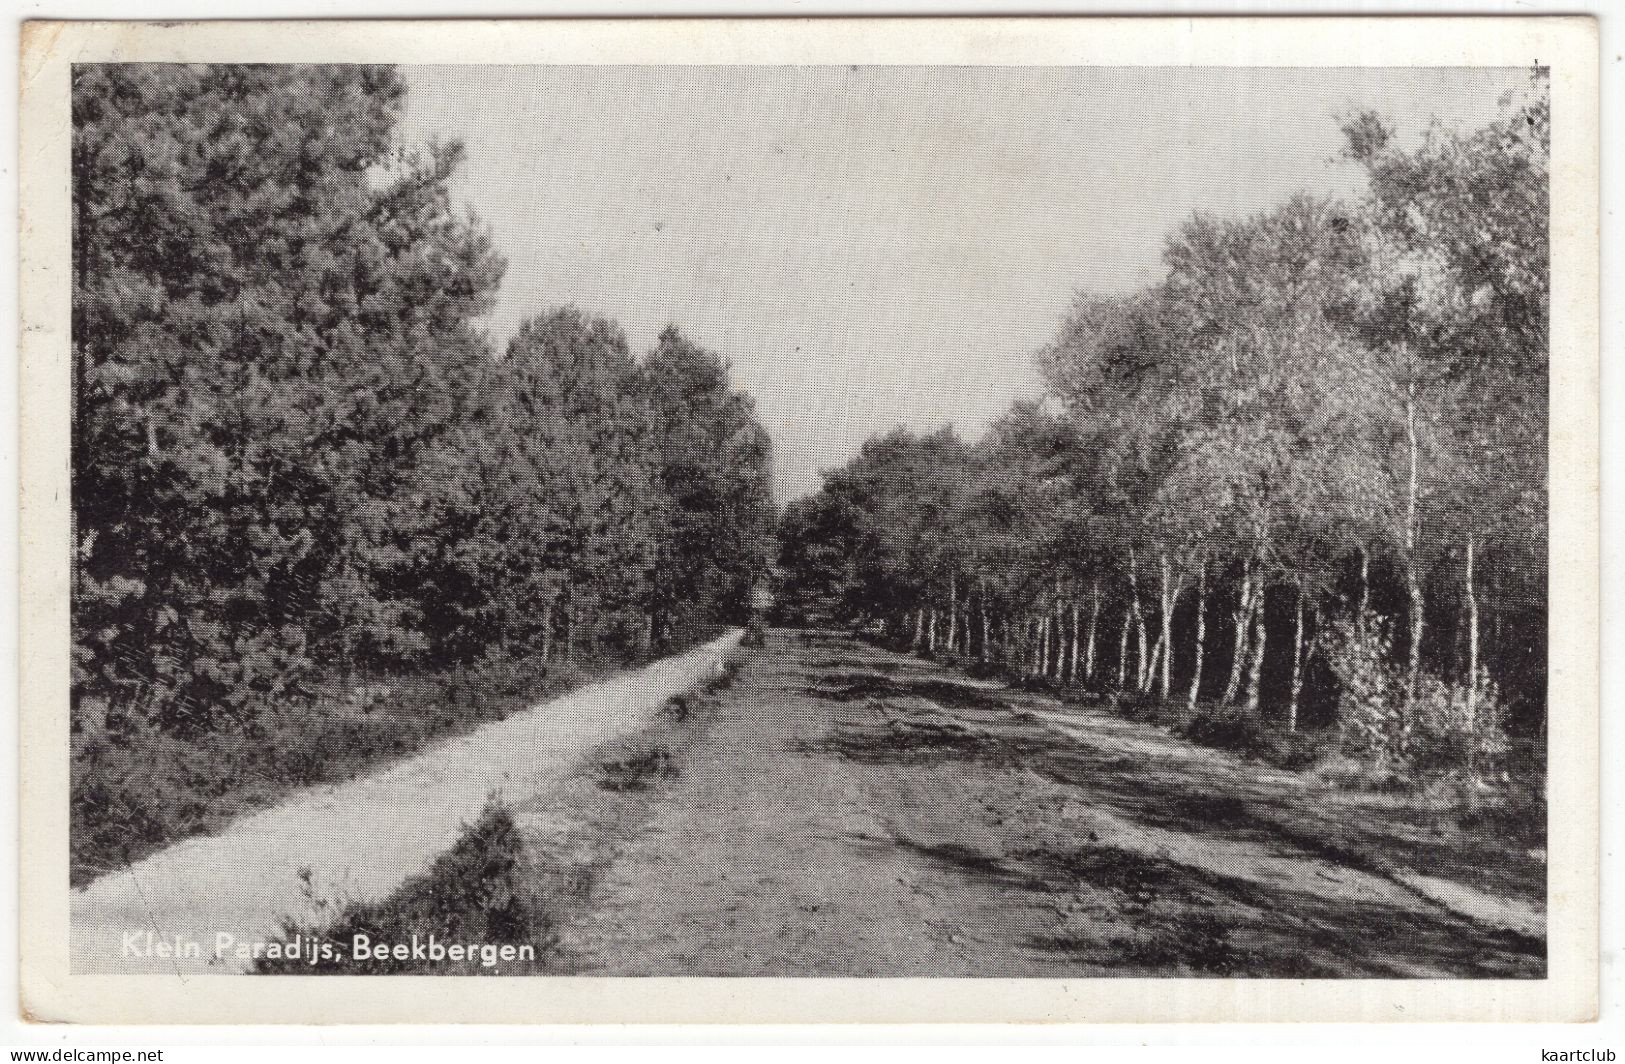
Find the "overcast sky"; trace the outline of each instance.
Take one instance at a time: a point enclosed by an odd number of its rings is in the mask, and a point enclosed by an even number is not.
[[[1498,96],[1528,79],[1518,70],[1263,70],[1160,68],[696,67],[460,67],[408,68],[407,137],[459,137],[470,154],[456,191],[487,222],[510,265],[491,327],[501,341],[528,314],[567,303],[613,316],[642,353],[668,321],[729,359],[776,442],[780,501],[817,488],[819,470],[839,466],[869,436],[901,423],[929,430],[951,421],[972,439],[1015,398],[1037,394],[1033,352],[1052,334],[1075,291],[1121,292],[1157,279],[1163,238],[1196,209],[1238,216],[1273,206],[1297,190],[1355,193],[1360,175],[1341,160],[1337,117],[1374,107],[1412,138],[1431,122],[1471,129],[1494,119]]]

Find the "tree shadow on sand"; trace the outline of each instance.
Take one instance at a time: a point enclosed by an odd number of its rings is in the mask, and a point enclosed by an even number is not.
[[[960,874],[1054,897],[1083,917],[1027,944],[1036,951],[1064,954],[1086,969],[1100,964],[1103,973],[1297,978],[1374,977],[1541,977],[1546,969],[1543,940],[1472,923],[1421,897],[1390,878],[1366,842],[1392,847],[1392,839],[1373,828],[1331,821],[1300,808],[1306,791],[1254,780],[1224,757],[1194,756],[1176,761],[1125,754],[1038,728],[1029,695],[933,677],[913,679],[852,672],[819,682],[808,693],[840,703],[865,702],[861,710],[803,749],[870,764],[906,765],[976,763],[1035,773],[1076,793],[1092,813],[1111,818],[1170,853],[1187,852],[1171,835],[1191,836],[1192,847],[1211,851],[1201,866],[1093,840],[1072,848],[1041,845],[992,853],[961,839],[925,844],[898,839],[898,845]],[[1221,854],[1240,846],[1251,861],[1286,863],[1292,873],[1269,883],[1258,869],[1214,870],[1211,846]],[[1358,894],[1337,884],[1338,876],[1377,876],[1402,903]]]

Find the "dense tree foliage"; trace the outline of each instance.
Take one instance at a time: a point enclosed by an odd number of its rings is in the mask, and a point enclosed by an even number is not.
[[[643,649],[707,622],[743,620],[767,565],[774,515],[769,486],[770,444],[720,358],[669,330],[641,364],[617,324],[573,309],[545,311],[526,321],[499,356],[478,322],[492,306],[505,268],[483,225],[453,207],[448,184],[462,156],[455,143],[408,147],[396,133],[405,89],[387,66],[78,66],[73,87],[74,620],[76,725],[94,730],[140,724],[189,735],[226,727],[278,699],[298,698],[324,677],[439,670],[502,654],[568,655],[605,644]]]
[[[1164,280],[1125,297],[1081,296],[1039,360],[1048,387],[1042,402],[1018,405],[973,446],[946,431],[923,437],[899,431],[877,439],[785,514],[780,553],[782,611],[854,620],[924,652],[950,653],[1053,681],[1183,703],[1225,705],[1285,730],[1335,721],[1362,753],[1415,763],[1444,743],[1472,752],[1496,752],[1505,728],[1537,734],[1544,724],[1548,102],[1540,76],[1490,127],[1466,136],[1431,130],[1416,149],[1401,150],[1380,118],[1363,114],[1346,123],[1348,154],[1370,174],[1365,197],[1353,204],[1301,195],[1270,212],[1237,221],[1197,215],[1167,239]]]
[[[770,438],[755,417],[752,398],[730,388],[726,362],[668,327],[640,369],[640,391],[649,411],[656,440],[657,480],[661,487],[663,534],[658,538],[652,582],[652,618],[657,640],[666,641],[700,618],[710,616],[736,623],[748,619],[774,547],[777,518],[772,499]]]

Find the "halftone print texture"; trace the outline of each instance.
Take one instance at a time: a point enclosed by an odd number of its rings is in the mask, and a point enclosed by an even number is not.
[[[72,968],[75,973],[1528,979],[1546,976],[1549,82],[1542,68],[1335,68],[209,65],[84,64],[72,70],[73,409]]]

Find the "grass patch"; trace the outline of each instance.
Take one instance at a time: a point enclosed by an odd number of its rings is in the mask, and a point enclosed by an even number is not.
[[[1200,703],[1193,715],[1176,729],[1180,735],[1199,744],[1238,753],[1257,761],[1293,771],[1301,771],[1312,767],[1336,748],[1337,734],[1328,728],[1317,731],[1288,731],[1278,723],[1263,721],[1257,713],[1242,707]]]
[[[732,687],[738,676],[742,667],[741,662],[731,657],[723,661],[720,673],[706,684],[703,690],[708,693],[726,690]]]
[[[536,880],[510,809],[494,799],[451,849],[388,898],[372,903],[332,903],[337,910],[334,918],[316,926],[285,925],[281,943],[301,942],[308,949],[303,957],[255,961],[255,974],[432,974],[495,975],[542,971],[557,946],[557,934],[544,902],[530,888]],[[310,944],[330,944],[333,956],[309,960]],[[408,946],[408,956],[377,955],[376,947]],[[352,950],[361,935],[369,945],[369,955],[359,959]],[[431,939],[443,951],[436,957]]]
[[[882,675],[856,674],[850,676],[821,680],[805,689],[805,693],[815,697],[841,702],[865,701],[885,697],[894,693],[892,679]]]
[[[691,695],[685,694],[679,694],[670,697],[663,708],[667,718],[676,723],[683,723],[689,720],[693,713],[694,707],[694,701]]]
[[[619,793],[646,791],[659,782],[681,778],[681,753],[692,740],[694,726],[703,724],[702,718],[717,705],[717,693],[732,687],[742,667],[738,660],[724,660],[721,670],[694,689],[669,697],[652,726],[635,735],[614,742],[598,752],[596,784],[601,789]]]
[[[676,778],[681,775],[681,770],[676,764],[669,749],[663,746],[657,746],[640,754],[621,759],[601,762],[598,785],[604,789],[617,792],[643,791],[656,781]]]
[[[1218,918],[1206,913],[1186,912],[1166,923],[1147,927],[1133,937],[1119,940],[1117,944],[1121,956],[1128,964],[1166,974],[1218,977],[1256,977],[1281,974],[1271,969],[1292,969],[1303,966],[1292,958],[1267,958],[1234,943],[1232,930]]]
[[[959,761],[1014,765],[1035,751],[1030,743],[1013,741],[981,729],[972,729],[944,716],[887,716],[884,703],[871,703],[867,723],[837,725],[826,738],[800,743],[802,751],[828,753],[854,762],[880,764],[912,764]]]
[[[1451,781],[1443,796],[1461,831],[1511,840],[1526,847],[1539,847],[1543,853],[1546,842],[1547,805],[1544,790],[1538,777],[1528,774],[1512,776],[1505,788],[1490,791],[1459,781]]]

